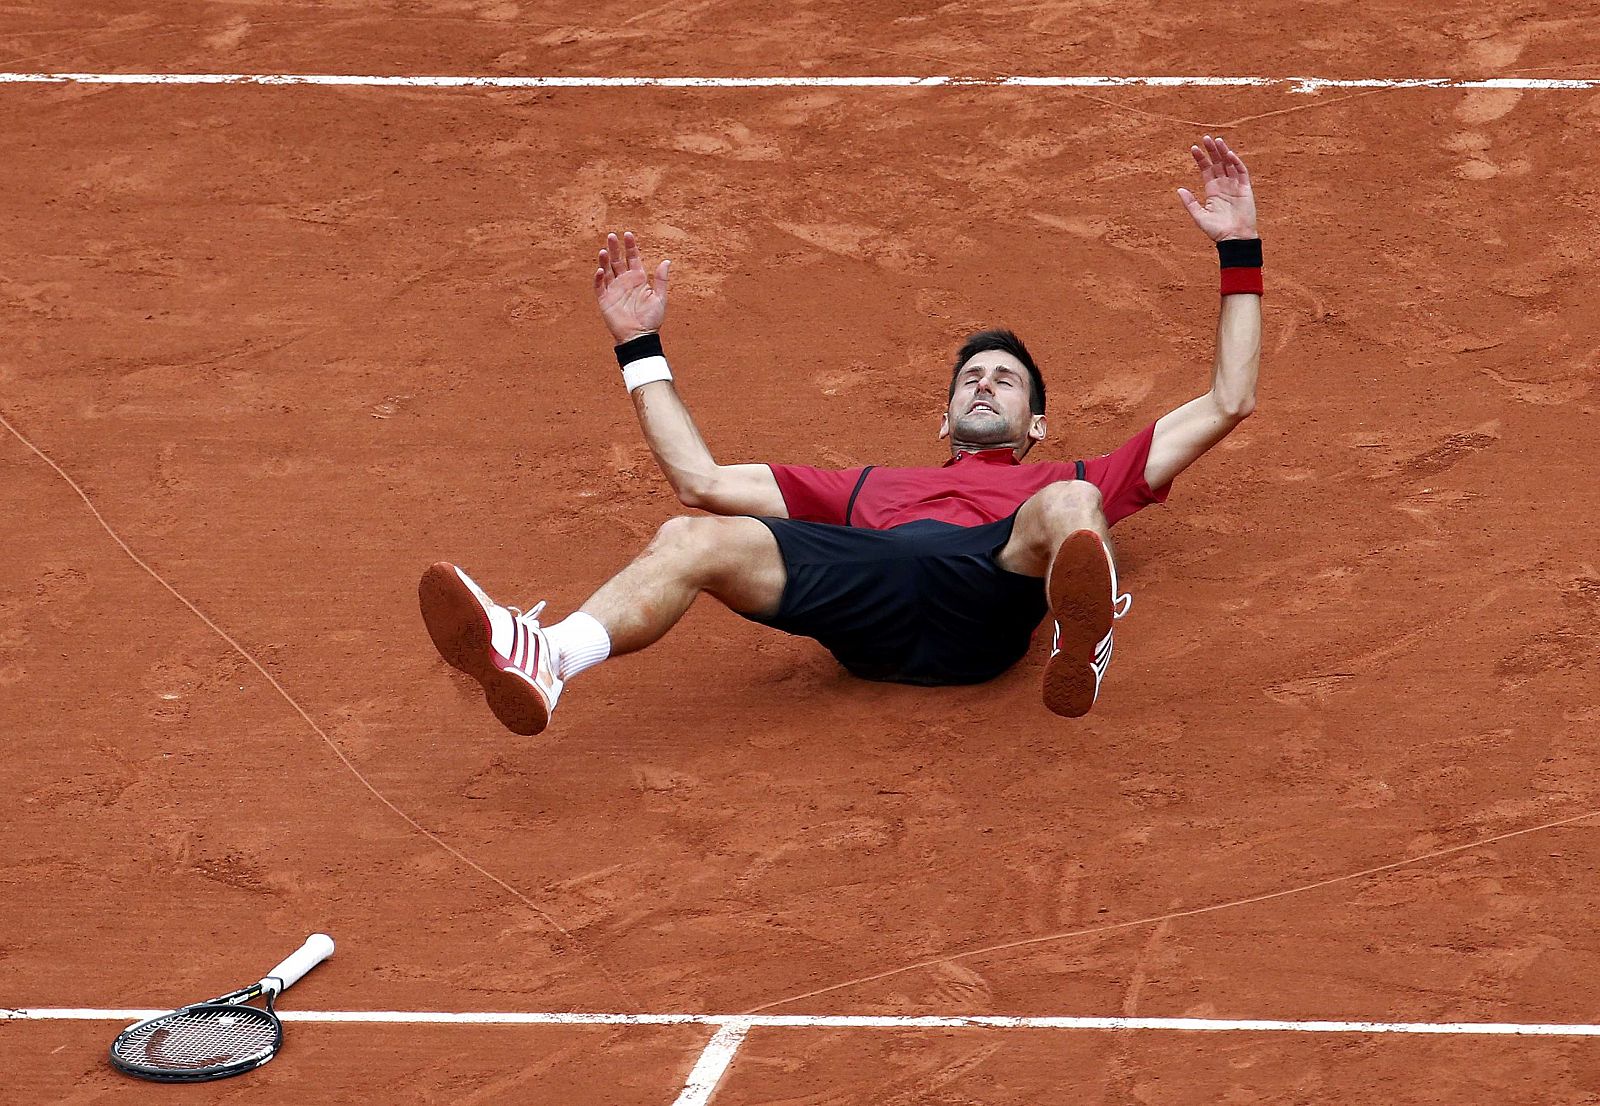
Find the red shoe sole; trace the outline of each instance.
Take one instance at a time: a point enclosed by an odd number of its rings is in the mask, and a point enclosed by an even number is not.
[[[549,709],[539,691],[493,651],[490,621],[478,600],[460,577],[454,565],[439,561],[424,573],[419,584],[419,606],[430,637],[443,660],[480,682],[488,705],[498,720],[513,732],[527,737],[539,734],[549,723]]]
[[[550,711],[540,692],[523,677],[509,668],[503,671],[497,671],[489,678],[481,681],[488,706],[500,722],[514,733],[524,736],[536,736],[548,726]]]
[[[1047,596],[1053,618],[1059,627],[1059,652],[1047,660],[1043,680],[1043,701],[1049,711],[1067,717],[1082,717],[1095,703],[1097,684],[1092,664],[1095,648],[1113,626],[1114,616],[1110,567],[1103,544],[1095,532],[1082,529],[1067,537],[1058,549],[1047,580]]]
[[[424,573],[419,584],[419,602],[423,619],[433,643],[443,659],[454,667],[482,682],[493,669],[490,659],[492,653],[490,621],[476,598],[460,578],[454,565],[438,561]]]

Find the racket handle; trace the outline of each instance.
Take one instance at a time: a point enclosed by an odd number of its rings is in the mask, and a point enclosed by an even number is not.
[[[331,955],[335,947],[333,939],[325,934],[318,933],[310,936],[302,946],[278,965],[260,981],[264,991],[277,994],[291,987],[313,968]]]

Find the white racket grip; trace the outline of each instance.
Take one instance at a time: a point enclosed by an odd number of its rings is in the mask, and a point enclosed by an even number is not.
[[[332,938],[325,934],[317,933],[310,936],[302,946],[278,965],[261,980],[261,987],[275,994],[290,988],[313,968],[329,957],[334,951],[335,946]]]

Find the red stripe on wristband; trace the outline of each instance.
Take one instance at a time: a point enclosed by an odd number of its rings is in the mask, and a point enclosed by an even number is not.
[[[1240,294],[1264,294],[1262,269],[1258,267],[1247,268],[1241,267],[1221,269],[1221,295]]]

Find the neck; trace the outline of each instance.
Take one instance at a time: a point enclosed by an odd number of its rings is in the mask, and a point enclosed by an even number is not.
[[[956,458],[963,453],[981,452],[998,449],[1010,449],[1019,461],[1023,458],[1032,442],[977,443],[962,440],[952,436],[951,443],[951,455]]]

